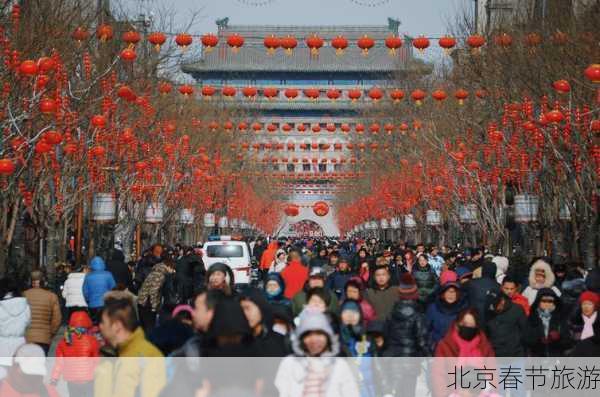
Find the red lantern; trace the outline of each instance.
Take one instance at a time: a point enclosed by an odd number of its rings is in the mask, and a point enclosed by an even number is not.
[[[22,75],[31,77],[32,76],[36,75],[38,72],[38,66],[36,62],[32,60],[24,60],[26,61],[22,61],[19,67],[19,73]]]
[[[7,176],[9,176],[13,174],[15,170],[15,166],[12,160],[5,158],[1,159],[0,160],[0,175]]]
[[[189,96],[193,95],[194,90],[193,86],[186,84],[179,87],[179,92],[186,97],[191,97]]]
[[[236,94],[237,91],[235,87],[230,86],[226,86],[222,88],[222,95],[229,99],[233,98]]]
[[[102,115],[94,115],[91,120],[91,123],[93,127],[98,128],[105,128],[106,126],[106,118]]]
[[[318,124],[314,124],[311,129],[312,129],[313,133],[319,133],[321,130],[321,126]]]
[[[299,93],[299,92],[297,89],[289,88],[284,91],[284,94],[288,100],[292,100],[298,97]]]
[[[36,154],[44,154],[49,152],[52,150],[52,146],[43,140],[41,140],[36,143],[34,150]]]
[[[77,41],[78,44],[82,44],[81,43],[89,38],[90,34],[87,30],[82,27],[78,27],[73,31],[72,36],[72,38]]]
[[[369,51],[375,44],[374,40],[370,37],[366,35],[363,35],[357,42],[357,46],[361,49],[364,56],[367,56]]]
[[[208,85],[207,86],[203,86],[201,92],[202,96],[208,98],[206,99],[210,99],[216,92],[216,89],[212,86]]]
[[[292,36],[288,35],[286,37],[282,38],[281,39],[281,47],[283,48],[287,55],[291,55],[293,51],[297,46],[298,43],[296,38]]]
[[[422,53],[430,46],[430,42],[429,39],[423,36],[422,36],[415,38],[413,41],[413,45],[418,51]]]
[[[362,95],[362,91],[359,89],[350,89],[348,92],[348,94],[349,100],[350,98],[352,102],[356,102]]]
[[[193,42],[193,38],[190,34],[186,33],[181,33],[176,36],[175,40],[176,44],[184,50],[186,50],[188,46],[192,44]]]
[[[383,98],[383,92],[380,88],[374,87],[376,88],[372,88],[369,92],[368,95],[372,101],[377,102]]]
[[[281,128],[285,133],[286,131],[286,133],[291,131],[292,129],[292,128],[288,123],[284,123]]]
[[[390,93],[390,97],[394,102],[395,103],[399,103],[404,97],[405,96],[404,91],[403,91],[399,89],[393,89]]]
[[[219,38],[215,35],[211,33],[207,33],[209,34],[204,34],[201,38],[201,42],[203,46],[206,50],[208,52],[212,51],[213,48],[216,47],[219,41]]]
[[[304,95],[310,99],[311,100],[316,100],[319,98],[320,94],[320,93],[319,89],[315,88],[304,89]]]
[[[393,35],[386,37],[385,44],[388,49],[389,49],[389,53],[391,56],[395,55],[397,50],[402,47],[403,43],[401,38],[397,36]]]
[[[279,94],[279,90],[276,88],[272,87],[271,87],[264,88],[263,93],[263,94],[268,100],[272,100],[276,98]]]
[[[277,131],[278,129],[277,125],[272,123],[270,123],[267,127],[267,131],[271,133],[273,133]]]
[[[253,87],[249,86],[251,87],[245,87],[242,89],[242,93],[246,98],[251,99],[255,99],[257,95],[258,91],[256,88],[257,87]]]
[[[39,108],[41,113],[48,114],[56,113],[57,107],[56,101],[51,98],[45,97],[40,100]]]
[[[320,48],[322,48],[324,44],[324,40],[316,34],[313,34],[307,38],[306,39],[306,44],[307,46],[310,50],[312,55],[318,55],[319,53]]]
[[[332,39],[331,43],[332,47],[336,50],[336,55],[342,55],[347,47],[348,47],[348,41],[345,37],[341,36],[337,36]]]
[[[156,51],[160,51],[161,46],[165,43],[167,38],[165,34],[161,32],[153,32],[148,35],[148,41],[154,46]]]
[[[243,122],[240,122],[238,125],[238,130],[241,132],[245,132],[248,128],[248,127],[247,123]]]
[[[272,34],[269,36],[265,37],[264,41],[263,42],[266,49],[267,47],[267,53],[270,55],[274,54],[278,47],[280,47],[281,43],[280,39],[275,36]]]
[[[252,124],[252,129],[257,133],[261,131],[262,129],[262,124],[257,122],[256,122]]]
[[[558,80],[553,83],[553,87],[558,93],[563,94],[569,93],[571,89],[569,82],[566,80]]]
[[[481,89],[477,90],[476,90],[475,94],[477,98],[482,99],[483,99],[487,96],[487,92],[485,90]]]
[[[446,189],[444,186],[440,185],[435,185],[433,189],[434,193],[439,196],[443,195],[445,193]]]
[[[534,32],[527,34],[525,37],[525,44],[530,47],[534,48],[538,46],[542,43],[542,39],[541,35],[535,32]]]
[[[135,60],[137,56],[136,52],[132,49],[130,48],[128,48],[121,51],[120,56],[121,59],[126,62],[132,62]]]
[[[334,123],[327,123],[326,128],[328,132],[333,133],[336,131],[336,127]]]
[[[425,98],[426,97],[426,93],[418,88],[411,93],[411,97],[415,102],[417,106],[420,106]]]
[[[431,95],[436,101],[440,102],[444,101],[447,97],[447,95],[445,91],[443,90],[435,90]]]
[[[364,133],[365,129],[365,126],[361,123],[357,123],[355,126],[355,132],[359,134],[360,134]]]
[[[329,89],[326,94],[328,98],[334,101],[340,98],[341,94],[340,90],[336,89]]]
[[[140,33],[134,30],[130,30],[123,33],[122,38],[122,40],[130,46],[135,46],[141,39]]]
[[[568,43],[569,39],[568,35],[566,33],[559,31],[557,31],[552,35],[552,39],[553,43],[560,46],[565,45]]]
[[[56,69],[56,63],[52,58],[46,57],[41,57],[38,61],[38,68],[40,73],[47,73]]]
[[[468,46],[472,49],[473,52],[478,52],[483,45],[485,45],[486,41],[484,37],[483,36],[478,34],[474,34],[469,36],[466,41]]]
[[[468,98],[469,94],[466,90],[462,89],[460,89],[455,92],[455,98],[458,100],[459,104],[459,105],[463,105],[465,100]]]
[[[438,43],[441,48],[443,48],[446,53],[449,53],[451,49],[455,47],[456,45],[456,39],[452,37],[448,36],[444,36],[438,40]]]
[[[587,79],[596,84],[600,84],[600,64],[593,64],[586,68],[586,69],[584,73]]]
[[[340,127],[341,131],[346,134],[350,132],[351,130],[351,128],[349,124],[347,123],[342,123]]]
[[[306,127],[303,123],[299,123],[301,124],[298,124],[296,128],[298,132],[301,132],[302,133],[306,131]]]
[[[130,87],[126,85],[123,85],[118,88],[117,93],[118,97],[125,100],[130,101],[130,102],[135,101],[136,97],[135,93],[133,91]]]
[[[317,216],[322,217],[326,216],[329,212],[329,206],[326,202],[320,201],[313,204],[313,211]]]
[[[113,35],[113,29],[110,25],[104,24],[100,24],[102,25],[99,25],[96,31],[96,35],[98,39],[102,42],[105,42],[112,39]]]
[[[564,120],[564,115],[558,110],[553,110],[551,111],[546,113],[545,116],[547,121],[551,123],[557,124]]]
[[[502,47],[506,49],[512,45],[513,40],[511,36],[506,33],[503,33],[496,36],[495,36],[494,40],[496,44],[497,45]]]
[[[57,145],[61,143],[62,141],[62,134],[58,132],[53,130],[49,130],[44,133],[43,138],[46,143],[52,145]]]
[[[232,33],[227,39],[227,43],[230,47],[234,53],[239,51],[240,48],[244,45],[245,39],[240,35],[236,33]]]
[[[380,124],[376,123],[372,123],[374,124],[371,124],[370,129],[369,127],[371,133],[374,134],[378,134],[380,131]]]
[[[161,95],[165,95],[169,94],[172,90],[172,88],[171,84],[166,82],[163,82],[159,84],[158,90]]]

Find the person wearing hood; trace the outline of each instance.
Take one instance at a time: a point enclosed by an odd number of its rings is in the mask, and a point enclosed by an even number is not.
[[[584,291],[578,299],[579,306],[572,315],[569,320],[569,324],[571,337],[574,342],[577,342],[594,336],[594,324],[600,322],[600,317],[598,314],[598,309],[600,305],[600,296],[592,291]]]
[[[151,273],[147,276],[138,293],[138,311],[140,318],[141,325],[146,333],[153,329],[156,325],[157,314],[161,306],[164,293],[163,289],[167,276],[175,272],[175,264],[170,260],[166,260],[155,265]]]
[[[265,281],[264,293],[267,300],[272,306],[282,306],[292,314],[292,301],[284,296],[285,288],[285,283],[283,279],[279,273],[269,273],[266,278]]]
[[[509,259],[503,256],[495,256],[492,258],[492,262],[496,265],[496,280],[498,284],[502,284],[504,277],[506,277],[507,272],[509,265]]]
[[[6,276],[0,280],[0,325],[0,365],[2,367],[8,367],[12,365],[12,358],[18,347],[26,343],[25,335],[28,327],[31,321],[31,310],[26,298],[21,296],[21,290],[18,286],[18,283],[11,277]],[[0,374],[1,379],[4,374]]]
[[[99,354],[100,346],[95,336],[89,332],[93,325],[92,320],[86,312],[82,311],[78,311],[71,314],[64,336],[57,345],[55,354],[56,358],[51,377],[53,384],[56,384],[62,377],[67,383],[68,390],[70,396],[76,396],[89,397],[93,396],[93,387],[94,373],[99,360]]]
[[[164,249],[161,244],[154,244],[146,254],[142,256],[142,257],[137,264],[135,270],[135,275],[133,281],[133,292],[137,293],[139,289],[142,285],[146,278],[150,273],[155,265],[163,261],[163,255]]]
[[[371,288],[368,288],[365,294],[365,298],[373,307],[377,315],[377,319],[385,321],[389,316],[394,306],[394,304],[398,299],[396,288],[392,287],[391,282],[391,275],[388,266],[380,266],[375,268],[371,282]]]
[[[394,305],[386,324],[387,348],[383,355],[387,357],[424,357],[431,356],[428,342],[429,338],[427,332],[424,315],[419,310],[418,300],[419,296],[416,281],[411,274],[406,273],[401,276],[397,290],[398,301]],[[392,386],[392,395],[415,396],[417,378],[421,371],[420,365],[410,364],[403,360],[392,360],[390,371],[390,378],[395,382]]]
[[[451,281],[442,284],[438,292],[437,298],[428,306],[425,314],[426,328],[430,336],[431,344],[434,349],[442,338],[446,335],[451,325],[456,319],[457,315],[468,306],[467,302],[461,290],[460,284],[455,281]]]
[[[125,257],[121,249],[116,246],[110,250],[109,259],[106,264],[106,270],[112,274],[116,284],[119,284],[128,288],[130,288],[132,284],[132,277],[128,267],[125,261]]]
[[[424,312],[427,305],[430,301],[433,293],[438,283],[438,278],[428,262],[428,258],[426,254],[422,254],[417,259],[417,265],[413,267],[412,274],[416,281],[419,295],[419,299],[418,302],[421,308],[421,311]]]
[[[527,318],[522,308],[518,305],[513,303],[511,299],[502,292],[490,292],[486,299],[487,310],[486,323],[484,328],[497,357],[524,357],[526,354],[523,341],[527,326]]]
[[[339,354],[340,348],[338,336],[334,332],[325,314],[306,308],[299,316],[299,324],[292,336],[292,346],[294,354],[283,359],[279,366],[275,379],[275,384],[281,397],[297,397],[317,395],[331,397],[360,397],[360,392],[354,374],[346,361],[334,358]]]
[[[482,274],[481,278],[473,279],[468,282],[465,286],[466,295],[471,306],[477,310],[478,318],[484,325],[486,321],[486,298],[488,294],[492,292],[498,294],[500,291],[500,286],[496,281],[496,265],[490,261],[485,261],[482,266]]]
[[[537,259],[531,267],[528,278],[529,285],[523,292],[523,294],[528,300],[531,306],[535,302],[538,291],[543,288],[549,288],[553,289],[557,296],[560,297],[562,292],[555,286],[555,276],[549,264],[541,259]]]
[[[85,268],[81,268],[69,274],[63,286],[61,294],[65,300],[65,304],[69,317],[74,311],[87,310],[87,303],[83,291],[83,285],[86,274]]]
[[[535,301],[531,307],[531,312],[527,320],[527,326],[524,341],[530,355],[537,357],[553,357],[562,356],[571,344],[568,325],[566,321],[563,319],[561,307],[561,300],[553,289],[547,288],[543,288],[539,290]]]
[[[278,249],[276,253],[276,256],[274,260],[268,270],[269,273],[280,273],[284,270],[287,265],[287,255],[284,249]]]
[[[268,302],[265,298],[263,292],[254,288],[249,288],[244,291],[241,296],[240,304],[248,322],[253,334],[255,347],[258,354],[262,357],[283,357],[291,353],[286,349],[286,342],[284,336],[273,331],[273,316],[272,309]]]
[[[300,258],[301,254],[295,250],[291,250],[288,256],[288,264],[284,270],[280,273],[285,283],[285,287],[284,296],[289,299],[291,299],[302,290],[308,278],[309,273],[309,269],[303,265]]]
[[[97,256],[90,261],[90,272],[86,274],[84,280],[82,288],[84,296],[90,312],[93,322],[97,323],[99,320],[98,316],[101,309],[104,305],[104,301],[103,298],[105,293],[113,289],[117,285],[112,274],[106,270],[105,262],[101,257]]]
[[[260,261],[260,268],[264,273],[268,272],[271,266],[275,260],[277,252],[279,249],[279,244],[277,240],[272,240],[268,245],[266,250],[262,254]]]
[[[26,339],[27,343],[34,343],[42,347],[45,353],[48,353],[53,337],[55,336],[61,324],[62,316],[57,295],[43,288],[44,278],[41,271],[37,270],[31,272],[31,288],[23,292],[23,296],[27,299],[31,312],[31,322],[26,332]]]
[[[361,278],[356,275],[348,280],[344,288],[344,293],[345,299],[352,299],[356,301],[360,304],[364,322],[366,326],[377,318],[376,312],[373,306],[365,299],[363,295],[366,288],[365,284]]]
[[[225,295],[230,296],[235,293],[235,283],[234,274],[231,268],[225,263],[218,262],[211,265],[207,271],[205,280],[206,282],[206,288],[209,290],[221,290]]]
[[[369,322],[366,329],[367,337],[374,342],[377,356],[382,356],[387,347],[387,342],[385,332],[385,322],[378,320],[374,320]]]
[[[344,288],[349,279],[353,277],[353,273],[351,269],[350,265],[347,260],[342,258],[338,262],[336,270],[331,274],[327,278],[326,287],[334,292],[339,299],[343,299]]]
[[[294,316],[300,315],[308,301],[307,300],[308,291],[315,288],[322,288],[327,296],[328,305],[326,309],[333,313],[337,312],[338,306],[338,299],[334,292],[326,288],[326,275],[322,269],[315,267],[310,270],[310,274],[303,288],[292,298],[292,307]]]

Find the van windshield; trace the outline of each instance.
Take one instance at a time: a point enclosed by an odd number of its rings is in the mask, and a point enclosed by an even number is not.
[[[226,258],[239,258],[243,257],[243,247],[240,245],[208,245],[207,248],[207,257]]]

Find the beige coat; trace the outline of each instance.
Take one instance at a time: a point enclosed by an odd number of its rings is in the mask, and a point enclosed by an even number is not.
[[[35,343],[50,344],[54,336],[57,332],[61,324],[62,317],[58,297],[53,293],[42,288],[32,288],[25,291],[23,294],[29,304],[31,312],[31,322],[27,330],[25,335],[27,343]]]

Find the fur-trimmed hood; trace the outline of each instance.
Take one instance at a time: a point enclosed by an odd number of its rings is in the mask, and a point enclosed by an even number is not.
[[[554,285],[555,281],[555,276],[552,270],[550,265],[545,261],[541,259],[537,259],[533,264],[530,269],[528,280],[531,287],[534,288],[536,287],[535,278],[535,274],[537,270],[543,270],[546,276],[543,288],[550,288]]]
[[[322,357],[334,357],[338,355],[340,350],[340,346],[338,337],[334,332],[330,324],[326,315],[322,313],[309,308],[302,311],[299,316],[299,322],[298,326],[292,334],[291,337],[292,350],[296,356],[302,357],[306,356],[306,352],[302,348],[302,338],[307,332],[314,331],[319,331],[325,333],[329,339],[331,349],[322,354]]]

